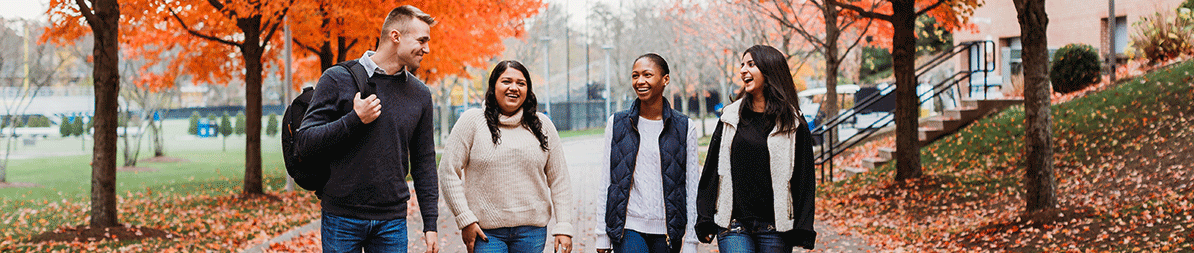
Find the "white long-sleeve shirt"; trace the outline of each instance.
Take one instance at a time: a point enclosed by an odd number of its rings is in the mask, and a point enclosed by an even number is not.
[[[662,173],[658,142],[664,126],[662,120],[650,120],[640,117],[637,126],[640,138],[633,178],[633,185],[628,196],[627,213],[625,228],[648,234],[666,234],[666,206],[664,200]],[[694,121],[690,120],[688,124],[685,182],[687,220],[683,241],[682,252],[696,252],[697,239],[693,229],[696,219],[696,210],[695,203],[701,168],[698,163],[698,139],[700,135]],[[599,169],[597,205],[596,248],[601,249],[613,248],[606,231],[605,217],[608,189],[610,182],[610,154],[612,142],[612,132],[613,116],[607,120],[606,130],[604,136],[602,165]]]

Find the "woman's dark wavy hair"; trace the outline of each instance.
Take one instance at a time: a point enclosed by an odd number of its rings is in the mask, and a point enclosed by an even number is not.
[[[761,45],[755,45],[746,50],[743,55],[750,54],[765,80],[762,93],[766,103],[764,114],[768,116],[775,116],[777,132],[786,132],[795,130],[802,125],[807,124],[802,117],[795,116],[799,114],[798,94],[786,59],[781,52],[771,46]],[[748,98],[743,101],[743,108],[751,108],[752,104],[751,94],[747,92],[741,92],[737,98]],[[745,109],[739,112],[745,112]]]
[[[523,114],[521,124],[532,132],[539,142],[539,147],[544,151],[548,150],[547,138],[542,132],[542,125],[537,115],[537,100],[533,92],[533,87],[529,72],[524,65],[517,61],[511,60],[507,60],[498,63],[492,71],[488,80],[488,86],[485,96],[485,101],[484,116],[494,144],[499,144],[501,135],[498,125],[500,124],[499,117],[501,110],[498,104],[495,92],[495,86],[499,78],[507,69],[512,68],[521,72],[526,79],[526,83],[527,89],[525,93],[525,99],[521,106]]]

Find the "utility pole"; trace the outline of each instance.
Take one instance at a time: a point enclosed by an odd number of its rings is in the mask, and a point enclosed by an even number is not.
[[[551,87],[548,83],[550,82],[550,56],[549,52],[550,42],[550,38],[546,36],[540,38],[540,40],[544,45],[544,67],[545,69],[543,85],[547,87],[547,91],[544,97],[545,97],[545,105],[546,103],[545,111],[547,112],[547,116],[551,119]]]
[[[1116,23],[1117,18],[1115,14],[1114,0],[1108,0],[1108,11],[1107,25],[1108,29],[1107,33],[1108,41],[1108,51],[1107,58],[1109,69],[1109,77],[1111,82],[1114,82],[1116,78],[1116,67],[1117,55],[1115,42],[1116,38],[1115,33],[1117,22]]]
[[[611,106],[611,94],[610,90],[612,86],[611,79],[611,65],[610,52],[613,48],[613,45],[602,45],[602,49],[604,49],[606,54],[605,61],[605,87],[604,91],[605,103],[605,111],[606,115],[612,114],[610,106]]]
[[[566,101],[565,106],[567,120],[565,122],[567,130],[573,130],[574,126],[572,120],[572,102],[570,94],[571,94],[571,66],[570,57],[571,59],[570,50],[570,29],[565,24],[565,47],[566,51],[565,56],[565,67],[564,65],[565,72],[566,90],[565,88]]]
[[[290,100],[289,91],[293,86],[292,54],[292,35],[288,20],[288,17],[284,17],[284,77],[282,91],[282,98],[281,105],[284,107],[289,106],[286,101]],[[292,177],[287,174],[286,176],[287,182],[284,189],[288,192],[294,191],[294,187],[295,183]]]

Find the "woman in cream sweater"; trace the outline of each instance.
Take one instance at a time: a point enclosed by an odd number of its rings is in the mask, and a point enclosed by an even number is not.
[[[548,232],[546,228],[550,220],[556,220],[552,230],[554,252],[571,252],[572,219],[570,179],[557,131],[547,116],[536,112],[537,104],[528,71],[518,61],[502,61],[496,65],[490,75],[484,109],[471,109],[461,115],[444,144],[445,148],[438,171],[444,198],[452,211],[469,252],[543,252]]]

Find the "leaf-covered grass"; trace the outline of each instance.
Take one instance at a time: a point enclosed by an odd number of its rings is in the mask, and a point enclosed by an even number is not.
[[[9,181],[35,183],[41,187],[0,189],[0,251],[45,251],[57,249],[69,251],[141,251],[145,252],[178,251],[234,251],[315,219],[319,213],[318,200],[308,191],[283,192],[285,170],[278,152],[263,148],[263,182],[267,193],[276,196],[279,201],[262,198],[240,199],[244,168],[244,153],[240,151],[221,152],[211,139],[177,143],[214,146],[216,151],[185,150],[167,154],[188,161],[173,163],[140,162],[137,167],[157,169],[153,171],[117,172],[118,216],[121,223],[163,230],[173,234],[173,238],[130,241],[77,242],[73,243],[33,243],[28,240],[38,234],[87,224],[90,207],[90,155],[83,155],[13,160],[8,171]],[[277,139],[263,138],[272,143]]]
[[[1189,126],[1194,119],[1194,62],[1186,62],[1133,79],[1102,91],[1053,106],[1054,160],[1059,208],[1048,214],[1060,217],[1028,222],[1034,214],[1024,214],[1023,164],[1024,110],[1020,105],[985,118],[922,149],[922,163],[926,177],[910,182],[892,182],[895,163],[890,164],[843,181],[821,185],[819,203],[820,215],[848,229],[865,233],[874,245],[889,249],[964,251],[1042,251],[1049,252],[1073,250],[1118,251],[1194,251],[1194,220],[1190,219],[1194,212],[1194,173],[1189,172],[1194,155],[1194,131]]]

